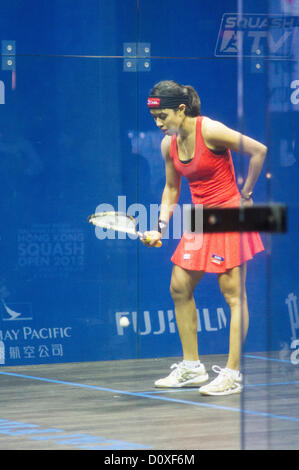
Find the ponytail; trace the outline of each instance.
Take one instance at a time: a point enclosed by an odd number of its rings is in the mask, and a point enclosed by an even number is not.
[[[186,111],[186,115],[188,116],[195,117],[200,115],[201,105],[200,99],[196,91],[192,86],[187,85],[183,87],[187,90],[189,101]]]

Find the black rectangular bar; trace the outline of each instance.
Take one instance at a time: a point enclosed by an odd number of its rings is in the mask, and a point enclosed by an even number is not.
[[[258,232],[285,233],[287,230],[287,209],[284,204],[276,203],[264,205],[255,205],[251,207],[225,208],[206,208],[202,209],[202,206],[190,206],[191,226],[191,232],[195,232],[195,217],[201,217],[200,212],[196,215],[196,211],[202,211],[202,221],[203,233],[236,232]]]

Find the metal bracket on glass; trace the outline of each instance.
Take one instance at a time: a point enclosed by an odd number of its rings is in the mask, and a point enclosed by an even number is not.
[[[123,53],[124,59],[123,70],[126,72],[146,72],[151,70],[151,59],[150,61],[151,53],[151,47],[150,43],[138,43],[135,42],[131,43],[123,43]]]
[[[16,41],[12,40],[2,40],[1,43],[2,66],[2,70],[7,71],[15,71],[16,69]]]
[[[265,56],[265,52],[262,47],[258,47],[255,51],[255,56],[252,52],[252,55],[250,59],[251,65],[251,73],[264,73],[265,71],[265,64],[264,66],[265,61],[264,56]]]

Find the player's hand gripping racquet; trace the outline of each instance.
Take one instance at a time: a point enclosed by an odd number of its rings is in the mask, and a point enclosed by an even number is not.
[[[150,237],[146,237],[142,232],[137,231],[136,226],[136,222],[134,218],[125,214],[121,212],[99,212],[89,216],[88,221],[92,224],[96,226],[126,233],[136,235],[146,244],[150,243],[152,239]],[[161,248],[162,244],[161,240],[157,240],[157,242],[152,246]]]

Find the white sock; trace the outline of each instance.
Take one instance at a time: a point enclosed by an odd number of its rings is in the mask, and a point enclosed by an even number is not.
[[[190,369],[198,367],[200,364],[200,360],[194,361],[189,361],[183,360],[183,363],[185,367]]]
[[[234,370],[229,368],[225,368],[225,370],[231,374],[234,378],[237,378],[239,375],[239,370]]]

